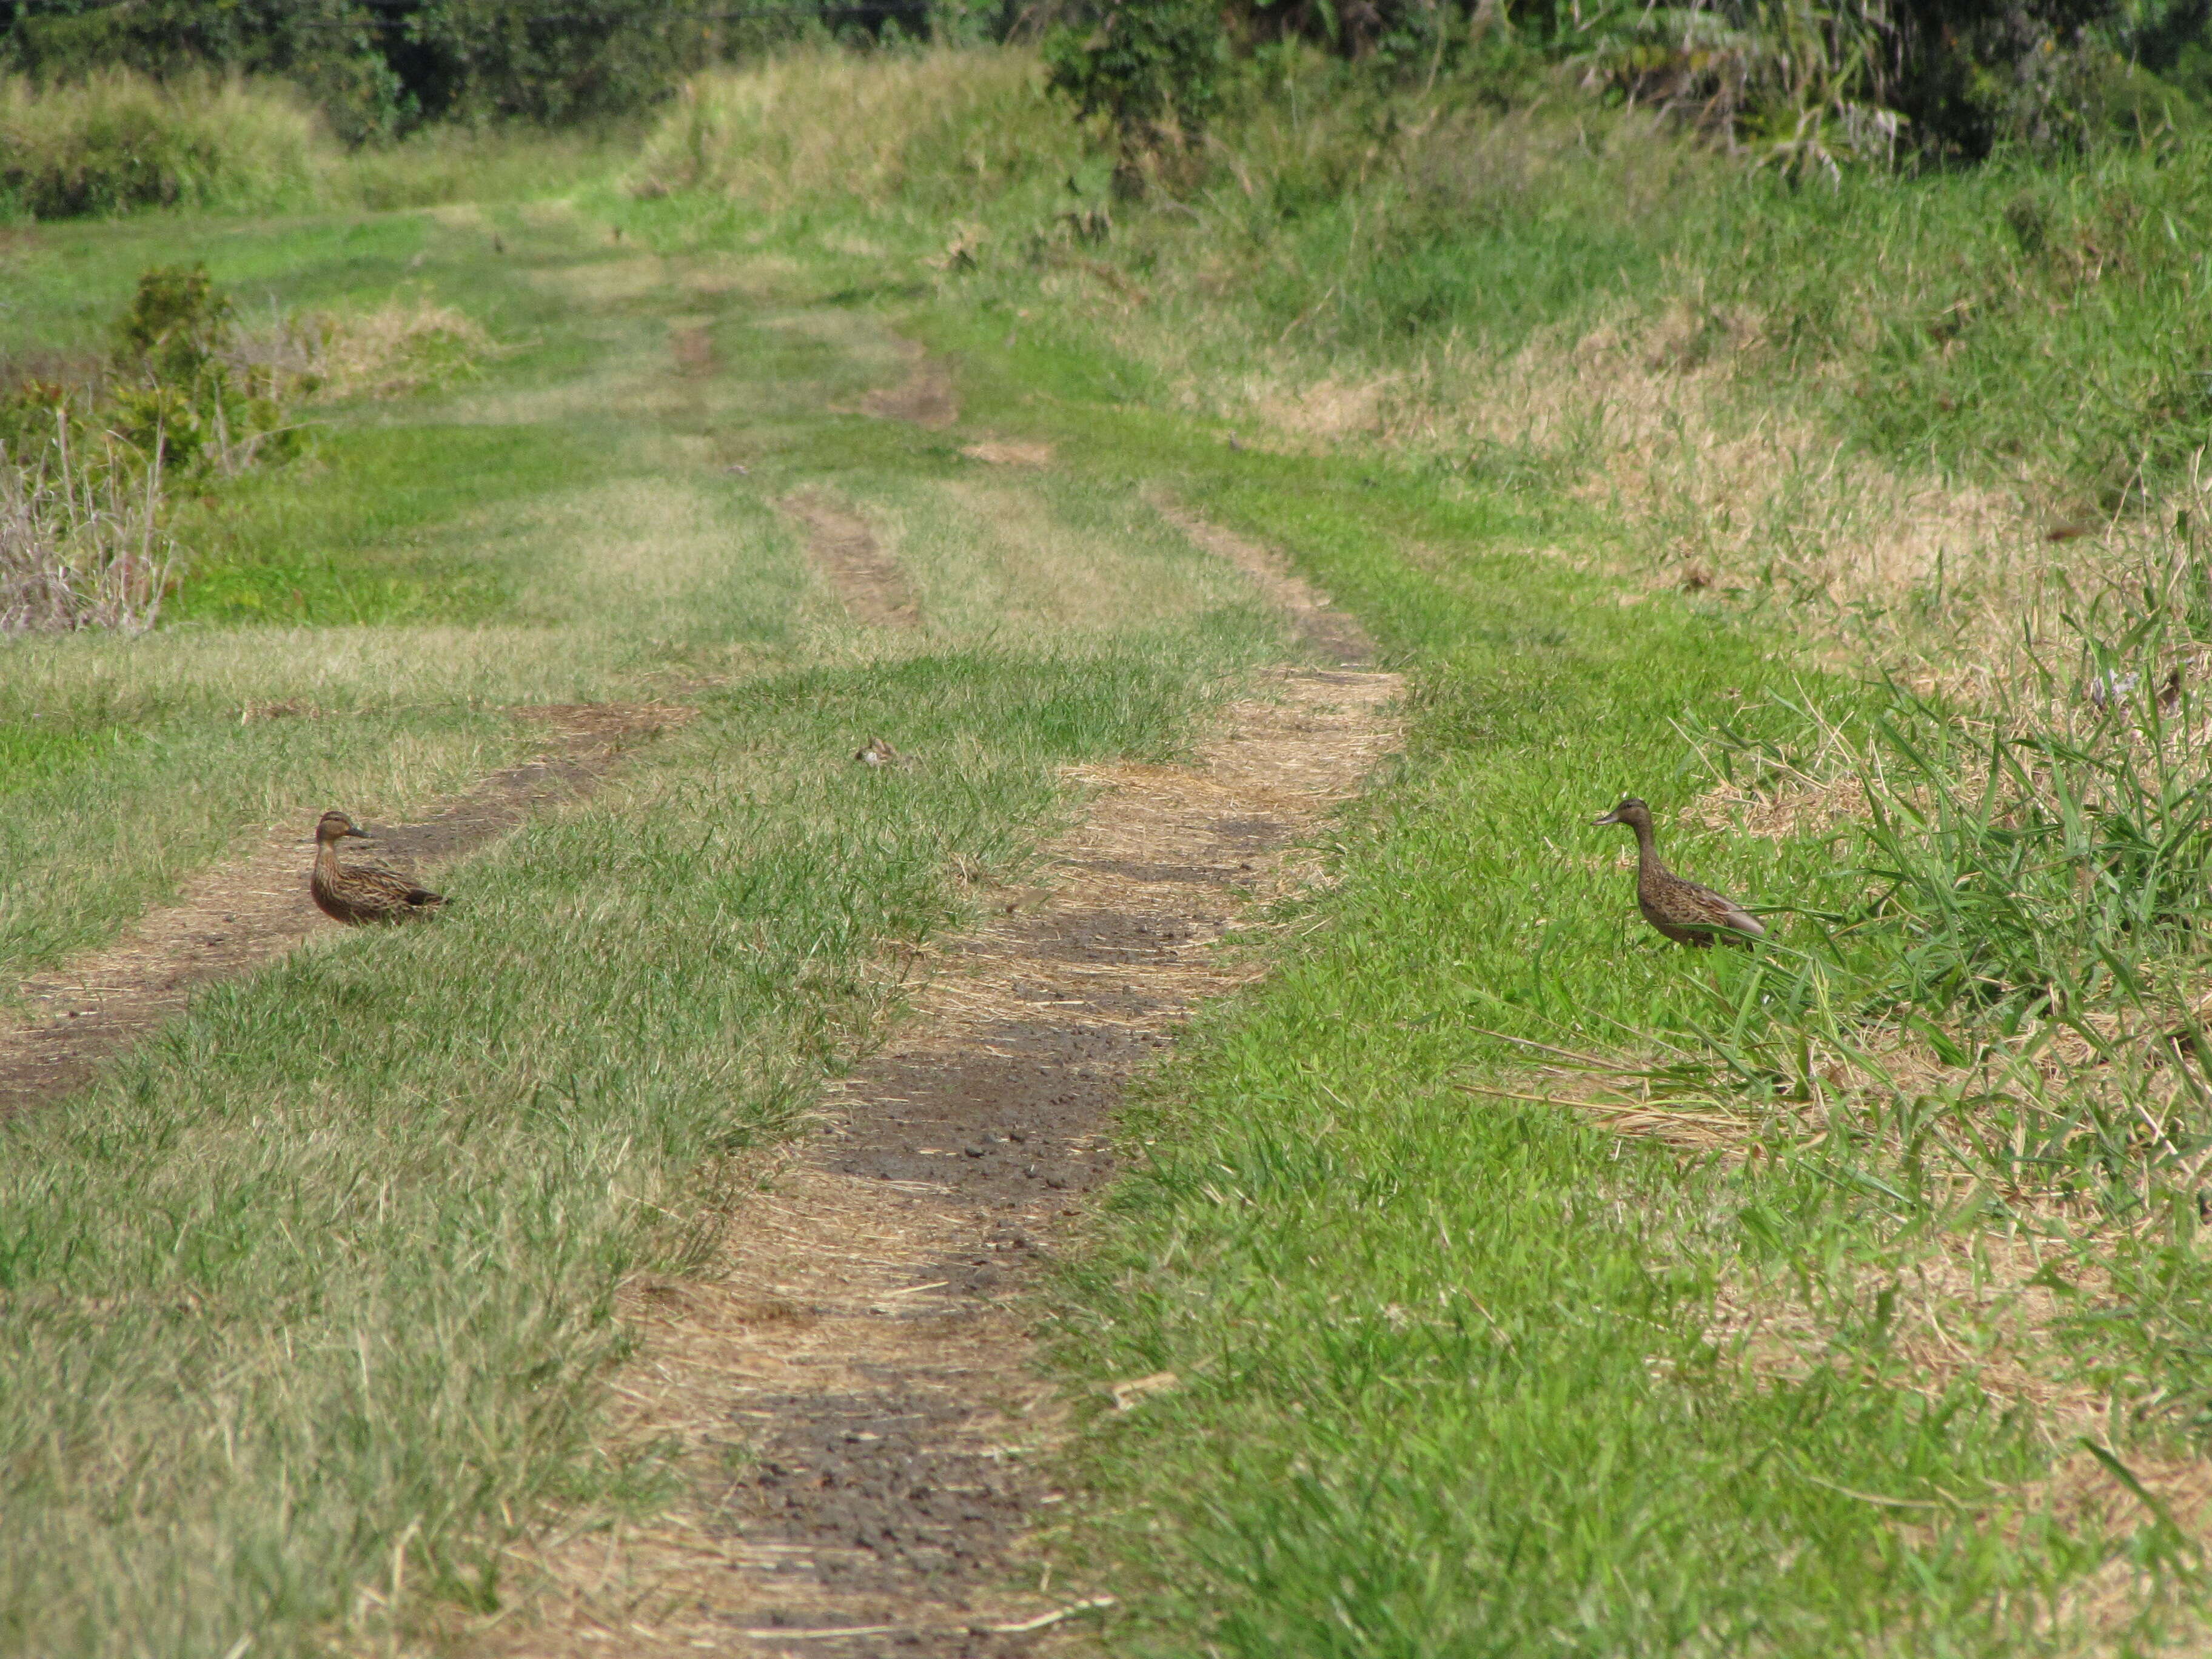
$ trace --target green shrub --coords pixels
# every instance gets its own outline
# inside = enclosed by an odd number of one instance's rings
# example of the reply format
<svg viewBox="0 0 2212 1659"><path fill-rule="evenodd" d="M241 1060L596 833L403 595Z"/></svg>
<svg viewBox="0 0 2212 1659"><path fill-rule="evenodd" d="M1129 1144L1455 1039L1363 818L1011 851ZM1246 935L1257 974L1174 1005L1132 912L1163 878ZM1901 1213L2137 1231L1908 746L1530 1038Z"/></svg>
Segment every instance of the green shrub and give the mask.
<svg viewBox="0 0 2212 1659"><path fill-rule="evenodd" d="M69 14L23 16L0 40L0 53L43 82L70 80L125 68L166 80L192 72L280 77L301 89L347 143L390 136L428 119L558 121L641 108L666 95L683 70L697 67L721 44L719 32L703 27L696 8L667 6L659 0L583 0L519 7L508 0L141 0L77 9Z"/></svg>
<svg viewBox="0 0 2212 1659"><path fill-rule="evenodd" d="M170 471L233 474L261 459L276 459L294 449L297 435L284 426L278 386L272 380L239 371L225 354L232 335L230 301L214 286L204 264L152 268L142 273L132 304L116 325L115 376L99 417L107 430L143 456L159 452Z"/></svg>
<svg viewBox="0 0 2212 1659"><path fill-rule="evenodd" d="M254 364L234 334L230 304L202 265L158 267L143 272L132 304L115 325L116 345L105 383L84 387L34 380L0 388L0 632L102 627L136 631L154 625L164 595L180 576L183 562L170 538L168 484L185 477L198 490L296 449L298 431L285 424L283 398L307 385Z"/></svg>
<svg viewBox="0 0 2212 1659"><path fill-rule="evenodd" d="M1218 10L1205 0L1121 0L1109 6L1090 29L1064 24L1048 37L1043 46L1050 88L1069 98L1084 118L1102 118L1110 124L1118 152L1115 179L1117 193L1130 198L1142 194L1148 161L1173 158L1199 139L1220 97L1218 82L1226 49Z"/></svg>
<svg viewBox="0 0 2212 1659"><path fill-rule="evenodd" d="M0 80L0 194L19 211L43 218L119 212L139 207L173 205L261 211L301 206L316 202L337 151L320 121L297 94L275 85L189 77L166 87L128 70L110 70L73 83L37 87L20 78Z"/></svg>

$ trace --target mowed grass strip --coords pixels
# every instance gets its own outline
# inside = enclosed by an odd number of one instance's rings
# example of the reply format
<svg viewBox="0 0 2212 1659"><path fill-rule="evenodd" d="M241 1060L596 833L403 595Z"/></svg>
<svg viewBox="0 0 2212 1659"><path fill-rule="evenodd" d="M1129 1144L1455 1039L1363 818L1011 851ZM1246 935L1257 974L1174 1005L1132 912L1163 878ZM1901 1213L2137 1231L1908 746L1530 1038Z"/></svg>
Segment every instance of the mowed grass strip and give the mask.
<svg viewBox="0 0 2212 1659"><path fill-rule="evenodd" d="M0 1650L52 1656L322 1653L337 1633L409 1630L440 1607L495 1605L503 1545L553 1501L647 1492L653 1468L611 1466L591 1445L597 1375L626 1351L611 1298L627 1274L694 1267L713 1230L715 1162L786 1131L820 1074L859 1048L899 993L881 945L928 936L963 914L954 871L1011 867L1061 804L1054 766L1113 755L1166 756L1188 738L1215 661L1185 635L1054 659L970 652L766 678L709 698L701 718L592 805L530 828L450 874L451 909L427 926L329 933L252 980L210 992L162 1039L82 1098L9 1124L0 1182ZM885 775L850 763L855 732L891 731L920 763Z"/></svg>

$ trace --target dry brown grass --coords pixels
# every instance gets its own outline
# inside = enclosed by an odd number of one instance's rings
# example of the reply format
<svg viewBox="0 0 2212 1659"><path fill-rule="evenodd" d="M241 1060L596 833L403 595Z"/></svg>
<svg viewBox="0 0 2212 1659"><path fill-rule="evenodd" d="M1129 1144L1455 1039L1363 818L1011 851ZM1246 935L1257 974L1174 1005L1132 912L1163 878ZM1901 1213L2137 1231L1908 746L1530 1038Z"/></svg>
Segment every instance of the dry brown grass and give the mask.
<svg viewBox="0 0 2212 1659"><path fill-rule="evenodd" d="M985 440L963 447L961 453L969 458L988 465L1022 467L1043 467L1050 465L1054 458L1053 446L1048 442Z"/></svg>
<svg viewBox="0 0 2212 1659"><path fill-rule="evenodd" d="M392 398L407 395L465 373L497 350L483 327L459 309L418 294L395 297L372 311L291 315L275 311L265 319L233 331L221 354L246 384L284 399L302 396Z"/></svg>
<svg viewBox="0 0 2212 1659"><path fill-rule="evenodd" d="M1636 563L1622 574L1652 586L1776 591L1835 632L1902 659L2003 657L2017 642L2022 622L2050 614L2061 580L2093 586L2098 572L2123 568L2138 538L2116 523L2063 545L2051 543L2029 480L2008 491L1911 475L1864 457L1745 375L1760 343L1755 318L1690 319L1686 301L1651 323L1629 319L1571 338L1546 333L1505 356L1467 340L1445 339L1413 368L1358 379L1334 367L1319 373L1296 352L1277 351L1210 398L1225 418L1255 422L1291 448L1318 448L1354 440L1429 454L1510 453L1567 467L1574 491L1629 526ZM1694 356L1684 346L1693 331L1705 343ZM1940 586L1940 615L1923 613Z"/></svg>
<svg viewBox="0 0 2212 1659"><path fill-rule="evenodd" d="M65 422L54 451L21 462L0 445L0 635L88 629L142 634L155 623L175 560L174 545L161 525L160 456L135 471L112 453L93 461L71 449Z"/></svg>
<svg viewBox="0 0 2212 1659"><path fill-rule="evenodd" d="M1042 66L1033 52L1011 49L860 57L834 49L795 52L744 69L702 76L682 88L676 111L653 136L638 167L638 186L717 189L772 210L823 198L849 197L881 204L915 180L988 191L1032 171L1065 170L1079 160L1083 136L1044 96ZM825 108L841 112L835 121L817 118Z"/></svg>

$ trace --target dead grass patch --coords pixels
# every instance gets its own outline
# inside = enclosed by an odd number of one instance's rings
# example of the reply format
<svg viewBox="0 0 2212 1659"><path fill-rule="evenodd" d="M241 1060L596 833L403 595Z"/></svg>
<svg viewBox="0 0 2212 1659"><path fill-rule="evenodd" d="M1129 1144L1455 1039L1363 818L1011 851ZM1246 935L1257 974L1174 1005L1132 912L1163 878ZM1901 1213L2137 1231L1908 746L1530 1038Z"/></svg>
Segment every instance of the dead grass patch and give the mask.
<svg viewBox="0 0 2212 1659"><path fill-rule="evenodd" d="M1018 467L1040 468L1049 465L1054 459L1054 447L1048 442L988 440L965 446L960 450L963 455L988 465Z"/></svg>
<svg viewBox="0 0 2212 1659"><path fill-rule="evenodd" d="M947 430L957 422L959 409L949 363L910 343L901 342L909 362L906 376L895 386L865 393L859 405L860 411L880 418L902 421L931 430Z"/></svg>
<svg viewBox="0 0 2212 1659"><path fill-rule="evenodd" d="M405 396L463 374L498 351L489 335L467 313L422 295L397 297L369 312L291 315L273 312L264 321L235 330L222 354L246 382L283 398L311 394L324 398Z"/></svg>
<svg viewBox="0 0 2212 1659"><path fill-rule="evenodd" d="M2138 562L2158 532L2133 520L2063 513L2026 463L2014 482L1970 485L1902 470L1863 455L1765 383L1763 320L1748 313L1721 314L1683 298L1654 320L1630 319L1570 337L1547 332L1504 355L1475 340L1445 338L1403 369L1361 375L1285 339L1253 343L1235 374L1182 373L1180 401L1188 407L1262 428L1254 447L1315 453L1351 441L1451 461L1479 481L1534 480L1601 506L1630 528L1623 578L1654 588L1778 597L1813 618L1833 654L1866 653L1908 671L2009 680L2019 672L2022 630L2047 635L2072 599ZM1118 345L1175 374L1188 344L1154 319L1121 320L1099 319ZM2182 493L2202 509L2212 480L2201 477ZM2055 516L2067 521L2068 540L2048 538Z"/></svg>

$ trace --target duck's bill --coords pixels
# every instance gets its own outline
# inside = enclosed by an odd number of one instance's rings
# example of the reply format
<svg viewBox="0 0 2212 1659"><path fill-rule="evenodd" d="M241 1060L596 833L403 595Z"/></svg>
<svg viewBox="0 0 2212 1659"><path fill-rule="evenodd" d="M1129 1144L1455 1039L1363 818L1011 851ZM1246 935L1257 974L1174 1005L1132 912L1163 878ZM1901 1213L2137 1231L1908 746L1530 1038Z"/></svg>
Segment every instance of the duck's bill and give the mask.
<svg viewBox="0 0 2212 1659"><path fill-rule="evenodd" d="M1608 812L1593 821L1593 827L1598 827L1614 824L1620 821L1617 811Z"/></svg>

